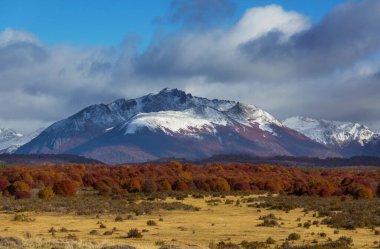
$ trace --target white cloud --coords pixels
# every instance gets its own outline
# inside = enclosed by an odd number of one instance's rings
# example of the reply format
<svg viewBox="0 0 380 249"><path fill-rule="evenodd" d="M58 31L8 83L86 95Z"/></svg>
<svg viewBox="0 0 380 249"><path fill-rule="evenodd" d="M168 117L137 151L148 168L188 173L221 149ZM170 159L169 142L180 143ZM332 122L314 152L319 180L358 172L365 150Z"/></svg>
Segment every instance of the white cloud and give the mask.
<svg viewBox="0 0 380 249"><path fill-rule="evenodd" d="M184 29L167 36L154 39L147 50L139 53L134 46L135 40L127 38L121 45L112 48L96 47L78 48L66 45L52 46L44 44L34 35L27 32L8 29L0 33L0 127L8 124L17 127L24 127L23 131L29 131L69 116L87 105L111 101L120 97L131 98L157 91L165 87L178 87L199 96L229 99L255 104L281 118L293 115L302 115L329 119L350 120L375 126L379 124L380 110L378 110L380 69L379 59L369 57L376 48L380 48L380 41L373 28L378 26L377 17L369 18L364 17L358 18L369 27L367 31L360 31L359 38L347 31L344 25L351 25L349 17L362 14L354 11L358 8L371 9L373 2L366 2L368 5L355 5L333 11L320 23L312 25L307 17L276 5L249 9L237 22L227 29L214 27L206 30ZM350 40L359 45L358 50L345 54L345 50L352 45ZM335 35L339 26L339 36L350 41L340 40ZM321 42L309 39L320 36Z"/></svg>
<svg viewBox="0 0 380 249"><path fill-rule="evenodd" d="M0 32L0 47L3 47L10 44L18 42L34 43L38 43L38 38L32 34L24 31L19 31L8 28L9 29L6 29L2 32Z"/></svg>
<svg viewBox="0 0 380 249"><path fill-rule="evenodd" d="M281 6L275 5L271 5L267 6L248 9L242 17L228 33L226 39L228 44L229 42L234 47L236 47L243 43L260 38L270 32L280 32L282 35L282 40L285 42L291 36L307 29L311 26L311 24L308 18L296 12L290 11L285 11Z"/></svg>

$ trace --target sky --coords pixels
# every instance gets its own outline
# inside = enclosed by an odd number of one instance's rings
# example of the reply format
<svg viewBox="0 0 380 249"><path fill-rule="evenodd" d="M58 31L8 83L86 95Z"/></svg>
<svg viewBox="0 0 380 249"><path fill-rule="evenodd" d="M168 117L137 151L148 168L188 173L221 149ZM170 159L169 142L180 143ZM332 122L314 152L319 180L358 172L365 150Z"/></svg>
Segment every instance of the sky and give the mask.
<svg viewBox="0 0 380 249"><path fill-rule="evenodd" d="M378 27L380 20L380 1L372 0L276 0L144 0L134 1L112 0L107 1L93 0L33 0L0 0L0 127L8 127L26 133L49 125L70 115L91 104L108 103L118 98L134 98L169 87L182 89L197 96L234 100L257 105L280 119L292 116L299 115L322 119L359 122L380 133L380 33Z"/></svg>

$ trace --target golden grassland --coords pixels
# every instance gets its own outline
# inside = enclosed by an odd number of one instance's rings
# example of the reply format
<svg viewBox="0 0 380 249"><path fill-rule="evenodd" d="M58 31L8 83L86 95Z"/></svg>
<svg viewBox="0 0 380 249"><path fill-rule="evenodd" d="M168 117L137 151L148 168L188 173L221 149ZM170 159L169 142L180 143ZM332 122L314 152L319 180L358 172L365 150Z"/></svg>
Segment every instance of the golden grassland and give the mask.
<svg viewBox="0 0 380 249"><path fill-rule="evenodd" d="M115 221L116 214L108 214L97 216L80 216L71 214L30 212L24 213L32 221L14 221L15 212L0 212L0 237L6 237L10 236L22 238L24 248L53 248L46 245L47 242L62 242L61 248L101 248L105 245L129 245L138 248L160 248L160 245L176 245L180 248L209 248L209 244L221 241L228 241L239 243L244 240L249 241L265 241L269 236L277 242L272 247L283 244L290 233L295 232L301 234L301 239L292 243L298 245L309 244L316 240L320 243L327 242L329 238L335 240L342 236L347 236L353 238L353 248L380 248L373 242L380 242L380 235L374 235L373 230L367 229L346 230L340 229L338 234L334 233L335 228L330 228L325 225L314 225L309 228L299 227L298 224L308 221L321 221L322 218L313 217L313 212L306 213L301 209L297 209L287 212L276 210L268 210L249 207L242 199L253 196L228 196L224 199L217 197L205 197L204 199L186 198L180 202L202 208L198 211L160 211L149 214L137 216L132 219L119 222ZM258 218L273 213L278 219L279 226L271 227L257 226L263 221ZM143 232L143 238L127 238L128 231L134 227ZM222 201L216 205L210 205L205 201L211 199ZM152 226L146 225L148 220L155 220L158 225ZM53 227L57 232L53 235L48 231ZM107 231L111 232L113 228L117 229L110 235L104 235ZM226 199L233 200L233 204L225 204ZM171 198L167 198L165 202L179 201ZM97 235L90 235L91 230L97 230ZM61 232L60 228L65 228L70 231ZM325 233L327 237L321 237L320 233ZM126 218L128 214L122 214L122 218ZM102 223L107 228L99 228ZM241 201L239 205L235 205L237 200ZM160 202L158 199L153 202ZM70 238L75 240L70 242Z"/></svg>

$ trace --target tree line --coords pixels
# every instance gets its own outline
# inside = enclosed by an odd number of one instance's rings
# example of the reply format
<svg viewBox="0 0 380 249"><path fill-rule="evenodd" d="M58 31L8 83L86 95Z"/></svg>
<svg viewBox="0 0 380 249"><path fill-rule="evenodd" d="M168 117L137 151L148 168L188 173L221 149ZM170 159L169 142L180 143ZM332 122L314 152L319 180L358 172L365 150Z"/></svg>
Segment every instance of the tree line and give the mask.
<svg viewBox="0 0 380 249"><path fill-rule="evenodd" d="M0 190L3 196L18 198L31 198L33 189L37 189L39 197L45 199L54 198L55 195L66 196L75 195L80 188L92 188L100 195L123 195L130 193L143 192L147 193L167 191L200 191L215 192L238 191L267 191L275 193L285 193L297 195L320 196L320 197L349 195L355 198L372 198L380 194L380 171L376 170L341 169L306 169L294 167L287 167L264 164L240 163L211 163L201 166L173 161L165 164L150 164L127 166L112 166L92 164L69 164L50 166L16 165L0 169Z"/></svg>

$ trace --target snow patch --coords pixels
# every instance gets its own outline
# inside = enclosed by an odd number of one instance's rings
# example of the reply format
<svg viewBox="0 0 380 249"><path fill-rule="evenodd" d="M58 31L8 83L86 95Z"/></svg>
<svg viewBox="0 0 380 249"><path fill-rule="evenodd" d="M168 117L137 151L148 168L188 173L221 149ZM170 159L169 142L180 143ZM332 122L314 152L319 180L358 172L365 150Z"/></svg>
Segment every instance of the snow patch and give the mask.
<svg viewBox="0 0 380 249"><path fill-rule="evenodd" d="M185 111L181 112L177 111L159 111L161 112L147 113L142 113L138 114L125 124L124 124L123 128L125 128L125 134L133 134L143 128L147 128L152 131L161 130L170 135L174 133L180 133L186 135L193 135L201 130L214 133L215 131L214 125L211 120L202 117L198 115L191 111Z"/></svg>

